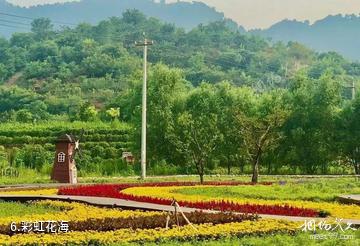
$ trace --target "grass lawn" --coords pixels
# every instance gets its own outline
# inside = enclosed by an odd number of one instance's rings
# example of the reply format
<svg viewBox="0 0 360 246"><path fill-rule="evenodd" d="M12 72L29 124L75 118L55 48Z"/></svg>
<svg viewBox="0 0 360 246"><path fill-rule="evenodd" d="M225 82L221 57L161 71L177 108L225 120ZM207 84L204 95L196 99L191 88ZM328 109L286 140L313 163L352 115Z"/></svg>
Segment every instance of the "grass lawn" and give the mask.
<svg viewBox="0 0 360 246"><path fill-rule="evenodd" d="M210 186L188 187L177 190L175 192L187 195L196 195L207 196L213 198L241 198L274 200L297 200L320 201L333 201L337 195L344 194L360 194L360 182L354 177L339 177L335 178L326 176L320 177L269 176L261 176L260 181L272 181L276 183L269 186L258 185L256 186ZM179 241L175 240L165 240L158 242L125 243L121 242L112 245L116 246L122 245L131 246L147 245L154 246L158 245L163 246L167 245L184 246L230 246L234 245L245 246L266 246L270 245L289 246L295 245L296 246L313 246L317 245L326 246L356 246L360 245L360 231L356 231L349 230L345 232L338 232L339 236L352 237L347 239L335 238L322 240L312 239L310 233L302 233L300 228L295 235L284 234L286 230L281 233L265 234L261 231L251 236L239 237L219 237L219 234L213 237L209 237L205 240L200 236L198 237L184 238L182 233ZM0 201L0 218L4 218L12 216L19 216L41 214L58 212L61 209L47 205L28 203L12 203ZM140 182L137 177L111 178L82 178L81 183L115 183ZM149 177L146 182L185 181L198 181L198 176L166 176L162 177ZM250 181L250 176L207 176L205 180L210 181ZM328 232L320 230L316 233L330 236L332 232ZM226 235L239 235L237 234L223 234ZM245 231L241 228L240 232Z"/></svg>
<svg viewBox="0 0 360 246"><path fill-rule="evenodd" d="M28 203L27 203L5 202L0 200L0 218L1 218L26 215L43 214L59 211L60 211L60 208L51 207L43 205Z"/></svg>
<svg viewBox="0 0 360 246"><path fill-rule="evenodd" d="M12 177L0 176L0 186L5 185L28 184L42 184L53 183L50 178L50 174L40 173L34 170L26 168L19 168L19 177ZM95 174L89 174L83 177L79 175L78 179L80 183L134 183L141 182L138 176L125 177L125 176L112 177L106 176L99 176ZM337 179L342 176L312 176L312 178L304 178L310 176L299 176L277 175L262 175L258 178L260 182L275 181L273 182L299 180L320 179L329 180L329 182L333 182L330 180ZM199 182L199 175L175 175L173 176L148 176L145 182L158 182L181 181L192 181ZM251 182L251 175L205 175L205 181L234 181ZM353 177L352 180L356 180Z"/></svg>
<svg viewBox="0 0 360 246"><path fill-rule="evenodd" d="M39 184L54 183L50 180L50 176L40 175L31 172L17 177L0 177L0 185L30 184ZM134 176L130 177L106 177L91 176L87 177L79 177L78 179L80 183L135 183L142 182L139 178ZM199 182L198 176L194 175L186 176L188 175L181 175L177 176L157 176L153 177L149 176L146 180L146 182L165 182L188 181L192 181ZM204 179L207 181L240 181L249 182L252 178L249 176L226 176L208 176ZM275 179L271 177L263 177L260 181L268 181Z"/></svg>
<svg viewBox="0 0 360 246"><path fill-rule="evenodd" d="M280 182L284 181L295 182L312 182L313 180L318 181L324 181L324 185L328 185L325 183L330 183L336 186L337 180L343 180L346 184L346 182L355 183L360 181L353 177L347 176L349 177L341 178L344 176L325 176L327 175L319 176L299 176L277 175L263 175L259 177L259 182ZM80 177L79 179L81 183L129 183L142 182L138 177L131 176L133 177ZM196 175L177 175L173 176L149 176L146 178L146 182L167 182L186 181L190 181L199 182L199 177ZM234 181L251 182L251 175L222 175L220 176L212 175L205 176L205 181Z"/></svg>
<svg viewBox="0 0 360 246"><path fill-rule="evenodd" d="M35 170L25 168L21 168L20 170L19 168L19 175L18 177L14 177L0 176L0 185L4 185L23 184L27 184L46 183L51 183L50 176L51 175L40 174L40 173L35 171Z"/></svg>
<svg viewBox="0 0 360 246"><path fill-rule="evenodd" d="M189 189L185 188L176 192L187 195L203 195L215 198L246 198L253 199L276 200L294 200L317 201L334 201L338 195L347 194L360 194L360 182L356 181L355 178L339 178L337 179L319 179L295 180L287 182L283 185L277 183L270 186L244 186L222 187L197 187Z"/></svg>

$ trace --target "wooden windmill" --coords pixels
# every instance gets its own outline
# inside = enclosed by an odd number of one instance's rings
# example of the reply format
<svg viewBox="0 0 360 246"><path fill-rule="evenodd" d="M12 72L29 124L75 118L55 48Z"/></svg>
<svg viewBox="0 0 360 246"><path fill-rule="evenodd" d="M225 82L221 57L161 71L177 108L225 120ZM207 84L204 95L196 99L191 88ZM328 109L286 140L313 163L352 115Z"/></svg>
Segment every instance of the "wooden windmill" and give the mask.
<svg viewBox="0 0 360 246"><path fill-rule="evenodd" d="M80 141L85 131L83 130L80 138L75 137L77 136L67 134L63 135L57 139L56 144L56 152L54 161L54 165L51 177L51 179L60 183L64 183L75 184L77 183L77 170L76 166L75 157L78 152L81 157Z"/></svg>

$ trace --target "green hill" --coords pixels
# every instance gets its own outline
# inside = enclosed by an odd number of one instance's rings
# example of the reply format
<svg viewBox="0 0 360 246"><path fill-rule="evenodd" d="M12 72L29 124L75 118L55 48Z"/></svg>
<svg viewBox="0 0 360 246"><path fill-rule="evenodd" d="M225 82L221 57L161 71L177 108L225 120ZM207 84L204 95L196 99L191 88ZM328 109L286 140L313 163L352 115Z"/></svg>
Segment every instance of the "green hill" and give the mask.
<svg viewBox="0 0 360 246"><path fill-rule="evenodd" d="M13 5L4 0L0 0L0 13L6 13L33 18L46 17L56 21L54 24L58 27L63 26L73 26L70 24L78 24L84 22L95 24L110 17L117 16L121 16L127 9L137 9L150 17L154 17L166 22L173 23L188 30L192 29L201 23L205 24L224 19L224 14L219 12L203 3L199 2L188 3L186 2L180 2L169 4L165 4L162 0L160 3L152 0L98 0L84 0L77 2L71 2L60 4L52 4L36 6L26 8ZM0 21L0 24L14 26L19 28L8 28L1 26L0 31L0 35L10 36L14 32L23 30L29 27L20 24L12 23L8 23ZM0 14L0 18L4 20L6 18L7 20L28 23L28 19L24 19L12 18L8 16L4 16Z"/></svg>
<svg viewBox="0 0 360 246"><path fill-rule="evenodd" d="M320 52L335 51L350 59L356 60L360 60L360 51L358 48L358 41L360 37L360 32L359 28L360 22L360 16L354 15L337 15L333 16L329 16L312 24L308 22L303 22L287 20L280 22L265 30L257 30L252 32L262 36L271 38L274 41L281 41L285 42L292 41L296 41L301 43Z"/></svg>

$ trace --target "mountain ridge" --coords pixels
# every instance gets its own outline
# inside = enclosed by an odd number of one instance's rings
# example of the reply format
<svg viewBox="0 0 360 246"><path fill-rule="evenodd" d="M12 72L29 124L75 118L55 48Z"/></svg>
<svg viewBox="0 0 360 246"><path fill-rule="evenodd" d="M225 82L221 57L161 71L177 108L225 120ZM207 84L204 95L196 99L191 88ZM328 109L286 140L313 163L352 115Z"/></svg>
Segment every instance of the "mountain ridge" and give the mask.
<svg viewBox="0 0 360 246"><path fill-rule="evenodd" d="M264 37L270 38L275 42L280 41L284 42L295 41L302 43L315 50L321 52L335 51L343 55L348 58L355 60L360 60L360 51L357 42L360 38L360 16L356 15L343 15L340 14L336 15L330 15L323 19L317 21L311 24L307 21L303 22L295 20L284 20L275 24L269 28L264 30L253 30L249 32Z"/></svg>
<svg viewBox="0 0 360 246"><path fill-rule="evenodd" d="M215 21L225 19L224 14L209 6L201 2L195 2L189 3L183 2L179 2L168 4L162 2L158 3L152 0L122 0L121 2L117 0L83 0L79 2L72 2L51 4L39 5L27 8L14 5L4 0L0 0L0 8L1 12L11 13L10 14L26 16L31 18L44 17L63 22L70 22L76 24L83 22L87 22L91 24L95 24L102 20L107 19L113 16L120 16L128 9L138 9L146 15L150 17L156 17L163 21L174 24L187 30L191 29L202 23L205 24ZM9 30L3 30L2 34L8 37L15 31Z"/></svg>
<svg viewBox="0 0 360 246"><path fill-rule="evenodd" d="M0 0L0 12L35 18L40 17L47 17L53 20L77 24L84 22L94 24L113 16L121 16L126 9L138 9L146 15L150 17L154 17L168 23L172 23L179 27L189 30L199 25L226 19L224 13L217 11L215 8L198 1L190 2L177 2L168 4L163 1L157 2L153 0L110 0L83 0L79 2L72 2L40 5L28 8L24 7L20 7L10 3L5 0ZM335 51L352 60L360 60L360 49L357 48L357 42L360 38L360 16L356 15L342 15L330 15L313 23L306 21L302 21L286 19L276 23L267 29L255 29L247 31L240 25L231 20L227 19L229 26L242 32L269 38L275 42L281 41L286 43L290 41L294 41L302 43L319 52L324 52ZM0 21L0 34L8 38L16 31L25 31L30 29L29 24L28 26L5 23ZM5 16L7 20L20 20ZM30 20L24 19L20 21L30 23ZM5 26L17 26L17 29ZM0 15L0 19L4 17ZM59 24L54 25L59 27Z"/></svg>

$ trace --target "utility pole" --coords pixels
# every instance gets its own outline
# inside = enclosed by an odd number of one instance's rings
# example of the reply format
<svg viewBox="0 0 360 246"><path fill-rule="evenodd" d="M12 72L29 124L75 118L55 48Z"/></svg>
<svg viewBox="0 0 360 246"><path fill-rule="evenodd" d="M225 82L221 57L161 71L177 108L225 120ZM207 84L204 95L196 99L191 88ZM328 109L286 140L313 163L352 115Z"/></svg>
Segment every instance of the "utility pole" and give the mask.
<svg viewBox="0 0 360 246"><path fill-rule="evenodd" d="M352 100L355 100L356 96L355 82L353 80L352 84L352 88L351 86L352 92Z"/></svg>
<svg viewBox="0 0 360 246"><path fill-rule="evenodd" d="M135 45L139 47L144 47L143 56L143 74L144 72L143 79L142 101L142 124L141 143L141 179L145 180L146 176L146 146L147 124L147 50L148 46L149 46L153 45L153 41L145 39L141 42L135 42Z"/></svg>

